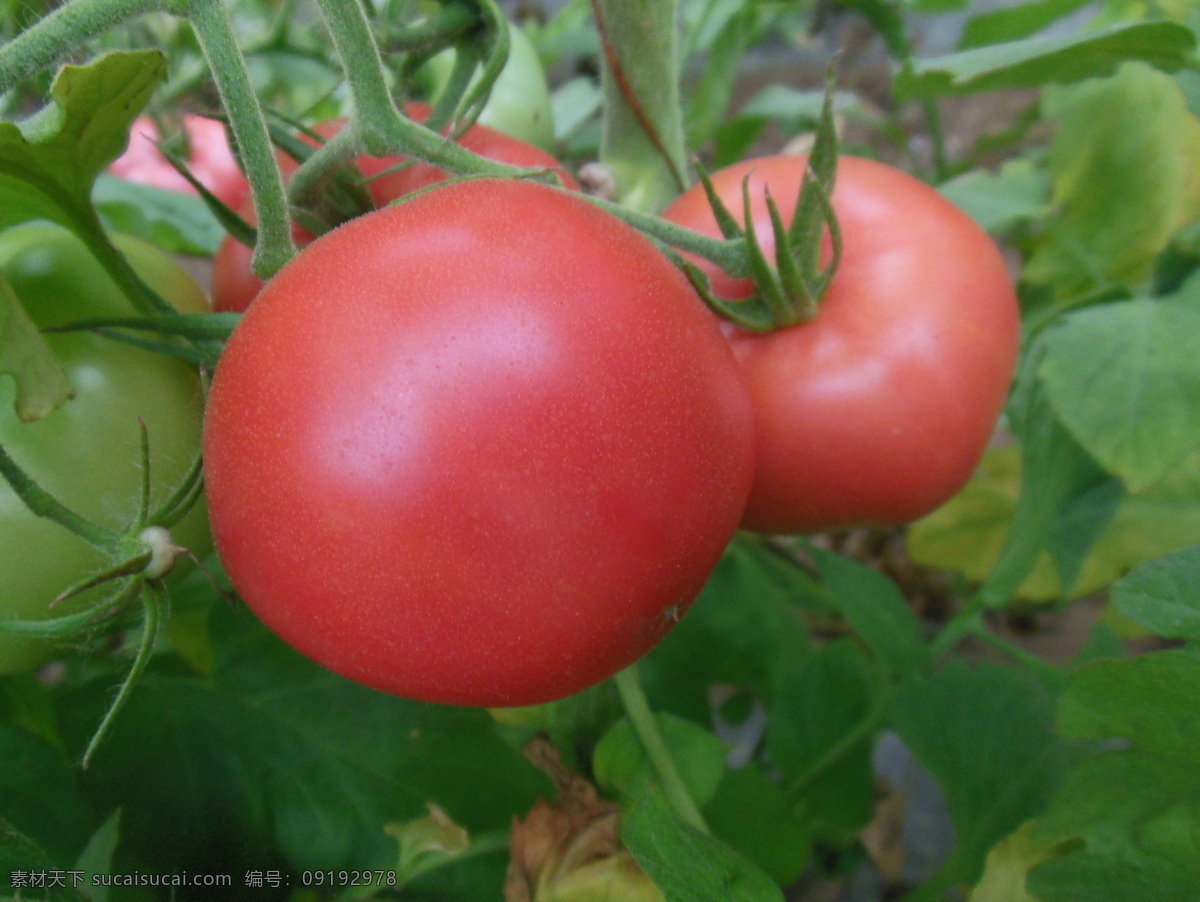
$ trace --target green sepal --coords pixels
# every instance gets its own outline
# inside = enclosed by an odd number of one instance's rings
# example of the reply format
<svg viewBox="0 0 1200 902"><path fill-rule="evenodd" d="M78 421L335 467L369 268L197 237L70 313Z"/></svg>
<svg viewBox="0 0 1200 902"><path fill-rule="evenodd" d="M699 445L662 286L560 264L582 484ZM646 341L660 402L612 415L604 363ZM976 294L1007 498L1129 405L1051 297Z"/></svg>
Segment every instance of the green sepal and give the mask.
<svg viewBox="0 0 1200 902"><path fill-rule="evenodd" d="M62 591L51 603L51 608L61 603L99 585L126 577L132 577L142 572L151 561L152 553L148 549L140 554L113 565L102 571L94 574Z"/></svg>
<svg viewBox="0 0 1200 902"><path fill-rule="evenodd" d="M46 620L0 620L0 634L15 635L47 639L75 639L83 637L100 625L120 615L137 595L143 581L133 577L112 597L93 604L83 611Z"/></svg>
<svg viewBox="0 0 1200 902"><path fill-rule="evenodd" d="M52 520L99 549L114 551L119 540L116 535L94 524L65 506L44 489L24 471L0 443L0 476L3 476L15 493L35 515Z"/></svg>
<svg viewBox="0 0 1200 902"><path fill-rule="evenodd" d="M777 323L783 327L811 319L816 314L817 300L811 290L807 274L789 251L788 234L775 200L767 189L765 199L772 226L775 241L776 273L781 292L786 302L782 309L788 314Z"/></svg>
<svg viewBox="0 0 1200 902"><path fill-rule="evenodd" d="M697 177L702 186L719 228L723 237L727 240L744 237L745 231L717 194L708 174L701 166L697 165L695 169Z"/></svg>
<svg viewBox="0 0 1200 902"><path fill-rule="evenodd" d="M746 236L746 248L752 276L759 297L769 312L772 322L777 326L787 325L796 322L778 276L766 258L761 247L754 224L749 186L750 178L748 174L744 179L742 188Z"/></svg>

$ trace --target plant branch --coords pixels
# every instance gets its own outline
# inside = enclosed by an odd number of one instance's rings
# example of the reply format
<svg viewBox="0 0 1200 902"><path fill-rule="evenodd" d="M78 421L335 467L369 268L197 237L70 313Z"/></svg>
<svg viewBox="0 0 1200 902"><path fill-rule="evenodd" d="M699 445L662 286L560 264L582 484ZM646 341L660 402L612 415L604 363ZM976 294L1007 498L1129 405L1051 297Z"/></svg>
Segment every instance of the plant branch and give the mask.
<svg viewBox="0 0 1200 902"><path fill-rule="evenodd" d="M166 8L165 0L73 0L62 5L0 47L0 92L7 91L24 79L52 66L62 57L86 41L130 18Z"/></svg>
<svg viewBox="0 0 1200 902"><path fill-rule="evenodd" d="M269 278L297 252L292 239L291 225L282 175L272 145L264 116L235 36L228 13L221 0L180 0L181 13L189 18L199 41L219 94L252 189L258 232L252 267L261 278Z"/></svg>
<svg viewBox="0 0 1200 902"><path fill-rule="evenodd" d="M709 830L698 807L683 782L660 731L637 674L637 667L634 665L620 672L613 678L627 715L650 761L664 794L678 818L706 834Z"/></svg>

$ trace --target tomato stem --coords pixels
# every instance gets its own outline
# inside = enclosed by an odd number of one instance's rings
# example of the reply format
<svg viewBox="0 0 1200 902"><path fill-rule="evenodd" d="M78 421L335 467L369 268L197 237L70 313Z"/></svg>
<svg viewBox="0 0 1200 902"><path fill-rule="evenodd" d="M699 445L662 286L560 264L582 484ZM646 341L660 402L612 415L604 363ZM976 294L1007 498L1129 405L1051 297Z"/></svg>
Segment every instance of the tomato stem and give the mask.
<svg viewBox="0 0 1200 902"><path fill-rule="evenodd" d="M710 832L699 809L683 781L663 737L645 694L635 664L619 673L613 678L626 713L658 779L659 784L676 815L684 822L705 833Z"/></svg>
<svg viewBox="0 0 1200 902"><path fill-rule="evenodd" d="M0 47L0 92L7 91L24 79L52 65L80 44L129 18L165 8L163 0L73 0L62 5Z"/></svg>
<svg viewBox="0 0 1200 902"><path fill-rule="evenodd" d="M283 180L264 116L223 0L179 0L179 9L190 21L208 65L230 125L251 188L257 222L257 239L251 268L262 278L269 278L296 253Z"/></svg>

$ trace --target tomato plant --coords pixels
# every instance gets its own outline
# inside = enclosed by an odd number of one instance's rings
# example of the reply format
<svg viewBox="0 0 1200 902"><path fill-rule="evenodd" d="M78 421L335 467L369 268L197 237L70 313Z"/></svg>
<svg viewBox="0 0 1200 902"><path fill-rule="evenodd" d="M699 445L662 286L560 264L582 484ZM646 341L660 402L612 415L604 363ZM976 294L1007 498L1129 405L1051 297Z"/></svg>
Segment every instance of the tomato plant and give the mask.
<svg viewBox="0 0 1200 902"><path fill-rule="evenodd" d="M141 487L139 419L148 429L153 499L160 501L179 484L193 462L199 445L203 401L197 376L181 361L87 333L62 333L46 337L75 390L75 396L41 419L23 424L16 417L10 380L0 381L0 442L30 476L67 506L101 526L118 531L134 519ZM32 222L0 232L0 268L33 321L42 328L88 317L131 315L133 308L78 238L60 226ZM67 613L97 597L94 589L51 611L48 607L57 594L105 564L105 555L84 540L30 511L5 482L0 487L0 616L30 620ZM182 312L207 312L207 300L189 276L156 248L139 240L117 236L116 242L141 277ZM49 641L0 635L0 673L22 672L40 663L53 651ZM177 541L203 553L209 540L203 512L199 506L179 526Z"/></svg>
<svg viewBox="0 0 1200 902"><path fill-rule="evenodd" d="M810 532L861 524L903 524L926 514L959 490L973 472L990 440L1013 378L1020 337L1019 309L1005 262L994 243L970 218L922 182L894 168L858 157L841 158L832 202L845 244L840 265L813 320L766 334L728 328L730 342L747 378L757 415L758 459L755 484L743 524L766 532ZM774 240L765 199L768 188L788 220L792 214L807 160L799 156L778 156L745 161L714 173L711 182L730 210L742 209L743 180L747 178L756 230L768 259L773 258ZM714 236L721 234L702 188L698 186L676 199L662 214L665 219ZM709 264L706 268L717 297L744 298L755 290L750 280L735 280Z"/></svg>
<svg viewBox="0 0 1200 902"><path fill-rule="evenodd" d="M215 541L231 578L248 605L287 642L337 673L405 697L466 705L521 705L561 698L611 675L652 648L691 603L731 535L744 503L752 461L751 411L732 355L685 280L641 235L580 199L534 183L476 180L441 187L406 203L360 217L317 240L272 279L236 329L215 373L205 428L206 484Z"/></svg>
<svg viewBox="0 0 1200 902"><path fill-rule="evenodd" d="M186 143L186 154L180 153L191 174L207 189L228 206L236 208L248 198L248 185L229 144L224 124L214 119L189 113L182 115L183 139ZM127 150L109 166L110 173L133 182L195 195L196 189L170 164L157 145L163 139L154 120L148 117L140 117L134 124Z"/></svg>

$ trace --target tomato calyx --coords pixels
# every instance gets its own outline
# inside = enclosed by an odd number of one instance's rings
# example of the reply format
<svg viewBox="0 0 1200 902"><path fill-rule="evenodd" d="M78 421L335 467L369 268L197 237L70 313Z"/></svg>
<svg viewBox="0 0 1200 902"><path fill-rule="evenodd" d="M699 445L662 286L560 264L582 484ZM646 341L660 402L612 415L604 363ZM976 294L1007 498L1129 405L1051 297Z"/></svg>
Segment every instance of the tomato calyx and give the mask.
<svg viewBox="0 0 1200 902"><path fill-rule="evenodd" d="M141 605L141 639L132 665L82 757L84 767L123 707L152 654L170 603L163 581L181 555L190 553L175 542L169 528L183 518L199 499L202 485L200 458L195 460L188 474L172 495L158 508L150 512L149 443L145 424L140 422L143 478L141 504L133 523L119 533L102 528L68 508L31 478L0 444L0 474L33 513L52 520L105 553L110 565L61 591L48 605L49 609L92 588L107 586L112 590L81 611L46 620L0 620L0 633L40 638L78 640L117 627L136 603Z"/></svg>
<svg viewBox="0 0 1200 902"><path fill-rule="evenodd" d="M726 241L743 240L747 273L753 279L755 293L745 300L732 300L716 296L706 275L694 264L684 259L681 267L707 306L722 318L745 330L763 333L809 321L817 315L821 299L840 263L843 237L831 202L838 162L838 143L833 116L833 79L831 70L826 87L822 111L790 224L786 225L769 187L762 190L772 226L773 260L769 260L754 224L751 172L742 181L743 218L740 223L718 195L708 174L699 165L696 172L721 233ZM830 252L828 262L823 263L823 238L827 233Z"/></svg>

